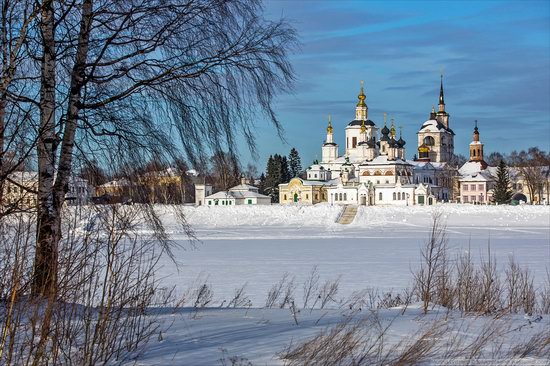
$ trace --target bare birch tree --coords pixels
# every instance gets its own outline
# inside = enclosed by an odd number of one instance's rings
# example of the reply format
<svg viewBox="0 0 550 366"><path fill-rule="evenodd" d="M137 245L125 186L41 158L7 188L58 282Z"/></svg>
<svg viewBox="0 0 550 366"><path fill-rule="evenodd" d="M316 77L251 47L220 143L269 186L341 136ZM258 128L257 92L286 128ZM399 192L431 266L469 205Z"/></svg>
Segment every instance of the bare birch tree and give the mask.
<svg viewBox="0 0 550 366"><path fill-rule="evenodd" d="M41 49L38 59L40 67L40 117L37 154L39 177L37 245L33 294L48 297L56 292L56 268L62 209L75 157L94 158L122 166L135 164L154 156L174 158L184 154L193 165L204 162L208 152L223 150L235 153L235 139L241 132L254 150L252 116L262 113L279 129L279 124L272 107L273 97L279 92L287 90L293 81L293 72L288 60L288 52L296 43L294 31L284 20L273 22L263 19L260 2L247 0L149 0L145 1L83 0L74 2L44 1L41 5L38 42Z"/></svg>

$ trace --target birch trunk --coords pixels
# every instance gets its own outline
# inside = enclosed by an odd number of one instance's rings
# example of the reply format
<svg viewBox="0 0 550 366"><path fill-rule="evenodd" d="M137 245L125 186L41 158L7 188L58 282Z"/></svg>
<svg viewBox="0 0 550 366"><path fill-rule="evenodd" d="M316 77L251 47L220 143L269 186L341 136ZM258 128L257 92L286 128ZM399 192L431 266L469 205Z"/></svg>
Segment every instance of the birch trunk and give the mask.
<svg viewBox="0 0 550 366"><path fill-rule="evenodd" d="M41 11L41 19L40 28L43 39L43 56L41 62L40 118L40 132L37 149L39 180L38 185L38 208L37 239L32 288L33 295L48 297L56 292L57 274L57 244L59 240L59 204L55 202L52 190L55 176L55 154L57 144L55 130L55 88L56 84L55 75L56 58L55 47L54 11L53 2L45 2Z"/></svg>

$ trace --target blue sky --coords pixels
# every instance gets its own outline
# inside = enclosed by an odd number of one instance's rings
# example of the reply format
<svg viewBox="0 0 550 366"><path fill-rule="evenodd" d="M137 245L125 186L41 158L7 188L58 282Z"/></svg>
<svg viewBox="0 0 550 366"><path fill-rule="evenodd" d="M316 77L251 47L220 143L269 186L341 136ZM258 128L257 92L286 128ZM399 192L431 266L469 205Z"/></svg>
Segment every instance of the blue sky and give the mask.
<svg viewBox="0 0 550 366"><path fill-rule="evenodd" d="M325 137L327 115L332 114L336 142L340 144L342 154L344 128L353 118L360 80L364 80L370 118L382 127L384 111L394 118L397 125L403 125L408 159L417 151L416 132L428 116L432 106L437 104L440 71L444 69L445 103L450 116L450 126L455 132L455 152L467 155L474 123L477 118L486 153L494 151L508 152L536 145L546 150L550 149L550 8L549 1L383 1L295 1L272 0L265 3L266 16L272 19L284 17L296 27L302 46L291 57L298 79L292 94L279 97L275 109L285 129L285 141L278 140L275 129L260 119L257 123L259 159L252 159L245 147L241 148L244 164L249 158L262 170L269 154L287 154L291 147L297 147L305 167L321 155L321 145Z"/></svg>

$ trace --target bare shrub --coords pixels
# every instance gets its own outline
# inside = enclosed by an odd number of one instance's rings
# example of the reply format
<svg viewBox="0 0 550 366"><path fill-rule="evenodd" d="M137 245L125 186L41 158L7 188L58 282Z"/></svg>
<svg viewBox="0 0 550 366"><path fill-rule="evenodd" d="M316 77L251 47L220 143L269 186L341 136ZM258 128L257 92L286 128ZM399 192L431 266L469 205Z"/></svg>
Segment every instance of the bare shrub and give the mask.
<svg viewBox="0 0 550 366"><path fill-rule="evenodd" d="M550 272L548 268L547 267L545 280L541 290L540 289L540 294L538 304L538 311L541 313L546 314L550 314Z"/></svg>
<svg viewBox="0 0 550 366"><path fill-rule="evenodd" d="M248 283L245 283L244 285L239 288L234 289L234 294L232 299L228 303L227 307L235 307L233 308L247 306L250 302L250 300L246 294L246 288Z"/></svg>
<svg viewBox="0 0 550 366"><path fill-rule="evenodd" d="M316 264L312 269L308 277L305 281L303 285L303 308L307 308L309 300L316 294L318 290L320 277Z"/></svg>
<svg viewBox="0 0 550 366"><path fill-rule="evenodd" d="M447 248L446 227L442 220L442 216L441 212L435 212L432 217L432 225L427 242L421 250L421 263L419 269L413 273L416 287L422 302L424 313L427 313L430 302L434 301L437 294L437 287L438 279L446 276L447 269L446 266L448 262L447 257ZM445 279L443 286L448 282ZM445 295L439 294L442 299Z"/></svg>
<svg viewBox="0 0 550 366"><path fill-rule="evenodd" d="M284 273L280 281L272 286L268 293L265 306L267 308L271 308L275 306L278 306L283 309L285 305L289 305L293 298L293 294L295 287L295 280L293 276L291 279L289 273Z"/></svg>
<svg viewBox="0 0 550 366"><path fill-rule="evenodd" d="M324 309L326 305L332 302L336 302L336 296L339 289L340 277L339 275L336 279L332 280L328 280L321 286L320 291L318 297L321 310Z"/></svg>
<svg viewBox="0 0 550 366"><path fill-rule="evenodd" d="M140 353L153 336L161 333L162 325L152 309L173 303L172 290L160 287L154 275L164 251L155 240L141 235L136 229L141 219L140 207L105 206L88 208L77 215L75 210L66 210L63 222L63 238L60 243L57 296L38 301L29 296L32 273L32 253L35 237L29 227L34 225L35 216L24 216L1 219L0 250L11 259L0 264L1 278L0 323L2 331L0 346L0 364L89 364L122 363ZM92 219L96 220L93 228L85 223Z"/></svg>

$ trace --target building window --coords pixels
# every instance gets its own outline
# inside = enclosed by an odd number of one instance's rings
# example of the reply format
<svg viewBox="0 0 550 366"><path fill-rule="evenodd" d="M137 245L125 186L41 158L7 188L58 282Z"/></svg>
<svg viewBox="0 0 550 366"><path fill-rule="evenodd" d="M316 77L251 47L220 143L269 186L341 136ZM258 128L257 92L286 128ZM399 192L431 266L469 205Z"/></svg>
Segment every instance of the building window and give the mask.
<svg viewBox="0 0 550 366"><path fill-rule="evenodd" d="M315 194L315 200L318 200L318 194Z"/></svg>
<svg viewBox="0 0 550 366"><path fill-rule="evenodd" d="M287 196L286 193L283 197L284 200L287 200Z"/></svg>
<svg viewBox="0 0 550 366"><path fill-rule="evenodd" d="M396 200L396 192L393 192L393 200Z"/></svg>
<svg viewBox="0 0 550 366"><path fill-rule="evenodd" d="M309 195L307 193L306 195L306 199L309 199Z"/></svg>
<svg viewBox="0 0 550 366"><path fill-rule="evenodd" d="M468 191L468 185L466 184L464 184L462 188L463 188L464 191Z"/></svg>
<svg viewBox="0 0 550 366"><path fill-rule="evenodd" d="M468 203L468 196L463 196L463 200L462 198L463 203Z"/></svg>
<svg viewBox="0 0 550 366"><path fill-rule="evenodd" d="M476 202L476 196L470 196L470 201L472 202Z"/></svg>
<svg viewBox="0 0 550 366"><path fill-rule="evenodd" d="M426 136L424 139L424 144L428 146L433 146L435 145L435 141L433 137L431 136Z"/></svg>
<svg viewBox="0 0 550 366"><path fill-rule="evenodd" d="M334 200L337 201L338 201L338 193L334 194Z"/></svg>
<svg viewBox="0 0 550 366"><path fill-rule="evenodd" d="M357 144L357 137L353 137L352 140L352 147L355 148L356 148Z"/></svg>
<svg viewBox="0 0 550 366"><path fill-rule="evenodd" d="M483 184L479 184L478 186L478 190L481 191L485 190L484 189L484 188Z"/></svg>
<svg viewBox="0 0 550 366"><path fill-rule="evenodd" d="M382 201L382 192L379 192L379 200Z"/></svg>
<svg viewBox="0 0 550 366"><path fill-rule="evenodd" d="M317 174L314 174L314 177L317 178Z"/></svg>
<svg viewBox="0 0 550 366"><path fill-rule="evenodd" d="M399 191L397 194L397 199L400 200L401 200L401 194Z"/></svg>
<svg viewBox="0 0 550 366"><path fill-rule="evenodd" d="M476 185L475 184L471 184L470 186L470 190L473 191L477 190L476 189Z"/></svg>
<svg viewBox="0 0 550 366"><path fill-rule="evenodd" d="M339 193L339 200L342 201L342 193Z"/></svg>
<svg viewBox="0 0 550 366"><path fill-rule="evenodd" d="M347 194L345 193L344 192L343 197L344 201L347 201Z"/></svg>
<svg viewBox="0 0 550 366"><path fill-rule="evenodd" d="M247 201L248 204L252 204L252 199L248 199L248 203Z"/></svg>

